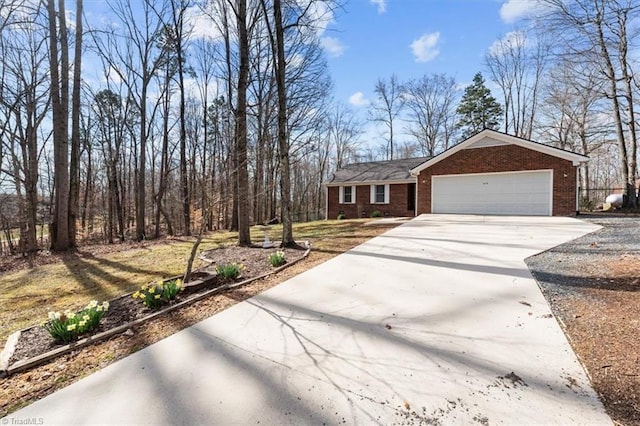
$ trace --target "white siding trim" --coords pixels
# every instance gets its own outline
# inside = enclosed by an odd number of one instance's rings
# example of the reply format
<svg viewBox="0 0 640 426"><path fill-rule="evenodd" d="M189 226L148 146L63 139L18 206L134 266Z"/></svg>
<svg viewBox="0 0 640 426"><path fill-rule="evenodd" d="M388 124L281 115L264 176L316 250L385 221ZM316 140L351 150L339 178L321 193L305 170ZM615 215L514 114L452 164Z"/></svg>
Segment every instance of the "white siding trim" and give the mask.
<svg viewBox="0 0 640 426"><path fill-rule="evenodd" d="M390 185L388 184L384 184L384 202L376 202L376 187L383 184L374 184L370 185L370 204L389 204L390 200Z"/></svg>
<svg viewBox="0 0 640 426"><path fill-rule="evenodd" d="M349 185L345 186L340 186L339 189L339 204L355 204L356 196L356 186L352 186ZM351 202L344 202L344 188L346 187L350 187L351 189Z"/></svg>

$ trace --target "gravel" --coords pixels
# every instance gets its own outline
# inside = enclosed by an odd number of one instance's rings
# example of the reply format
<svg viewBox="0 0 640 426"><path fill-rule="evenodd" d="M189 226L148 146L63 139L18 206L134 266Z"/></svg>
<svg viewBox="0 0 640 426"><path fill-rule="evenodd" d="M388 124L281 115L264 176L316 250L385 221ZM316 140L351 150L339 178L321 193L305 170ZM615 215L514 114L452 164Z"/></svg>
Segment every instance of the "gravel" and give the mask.
<svg viewBox="0 0 640 426"><path fill-rule="evenodd" d="M526 264L552 305L555 298L561 296L587 296L579 289L590 288L607 288L609 280L601 278L595 278L593 273L593 269L626 255L640 255L640 216L629 216L619 215L615 216L583 215L580 219L602 226L604 228L526 259Z"/></svg>

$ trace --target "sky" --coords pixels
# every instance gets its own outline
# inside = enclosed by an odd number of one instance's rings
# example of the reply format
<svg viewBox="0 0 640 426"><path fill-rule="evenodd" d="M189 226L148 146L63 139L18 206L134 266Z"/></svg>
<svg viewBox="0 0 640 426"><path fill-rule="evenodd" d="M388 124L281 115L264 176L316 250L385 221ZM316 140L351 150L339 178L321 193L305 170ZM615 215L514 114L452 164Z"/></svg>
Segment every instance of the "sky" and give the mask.
<svg viewBox="0 0 640 426"><path fill-rule="evenodd" d="M332 21L322 35L335 90L337 100L351 104L355 108L365 108L374 97L373 89L378 78L388 79L394 73L401 82L433 73L446 73L462 85L470 83L477 72L484 71L483 57L492 44L516 29L520 20L533 5L533 0L349 0L342 10L337 10Z"/></svg>
<svg viewBox="0 0 640 426"><path fill-rule="evenodd" d="M522 20L535 6L537 0L336 0L344 4L331 13L317 12L323 17L318 34L324 47L333 84L335 101L351 106L365 125L361 139L369 146L382 146L384 139L382 125L367 121L370 103L375 99L374 89L377 79L389 79L394 73L402 83L426 74L443 73L455 79L461 90L470 83L477 72L485 71L484 56L494 43L523 26ZM207 17L195 6L189 20L193 26L193 36L197 38L201 36L216 37L217 32ZM85 14L94 25L104 21L108 7L105 0L85 0ZM85 65L86 79L99 72L97 63L93 75L90 65ZM405 131L399 133L399 142L410 139ZM497 88L488 80L487 86L493 89L494 96L498 97ZM311 0L296 0L302 2Z"/></svg>

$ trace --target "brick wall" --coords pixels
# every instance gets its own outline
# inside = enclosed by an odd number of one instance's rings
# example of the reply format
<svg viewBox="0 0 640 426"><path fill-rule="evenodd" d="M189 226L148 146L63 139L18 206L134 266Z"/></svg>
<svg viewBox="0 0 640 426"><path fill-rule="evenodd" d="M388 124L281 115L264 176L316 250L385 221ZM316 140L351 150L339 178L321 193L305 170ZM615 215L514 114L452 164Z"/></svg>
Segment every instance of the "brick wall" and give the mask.
<svg viewBox="0 0 640 426"><path fill-rule="evenodd" d="M328 187L328 210L327 219L335 219L340 212L344 212L346 218L353 218L370 217L372 212L378 210L383 216L406 217L413 217L415 212L407 209L408 205L408 188L409 184L389 184L389 204L370 204L370 185L356 185L356 202L353 204L339 204L339 187L335 186Z"/></svg>
<svg viewBox="0 0 640 426"><path fill-rule="evenodd" d="M418 196L417 208L418 214L431 213L431 176L438 175L501 172L527 170L553 169L553 216L574 216L576 212L576 167L572 166L572 162L515 145L499 146L461 150L421 172L418 178L417 190Z"/></svg>

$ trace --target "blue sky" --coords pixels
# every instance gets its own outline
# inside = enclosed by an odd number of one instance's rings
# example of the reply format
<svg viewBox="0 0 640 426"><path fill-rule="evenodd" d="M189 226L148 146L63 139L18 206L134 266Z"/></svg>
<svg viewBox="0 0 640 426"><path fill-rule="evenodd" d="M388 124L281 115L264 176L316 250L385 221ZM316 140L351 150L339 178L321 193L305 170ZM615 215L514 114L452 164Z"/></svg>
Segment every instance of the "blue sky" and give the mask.
<svg viewBox="0 0 640 426"><path fill-rule="evenodd" d="M374 98L373 89L378 78L388 78L395 73L401 81L433 73L445 73L463 84L470 83L476 72L484 70L483 57L488 48L497 40L516 28L518 21L533 4L530 0L350 0L343 10L337 10L333 20L323 35L337 100L351 103L355 106L366 107L367 101Z"/></svg>

